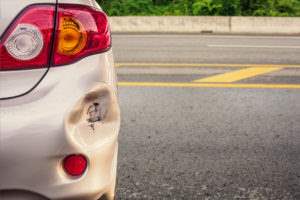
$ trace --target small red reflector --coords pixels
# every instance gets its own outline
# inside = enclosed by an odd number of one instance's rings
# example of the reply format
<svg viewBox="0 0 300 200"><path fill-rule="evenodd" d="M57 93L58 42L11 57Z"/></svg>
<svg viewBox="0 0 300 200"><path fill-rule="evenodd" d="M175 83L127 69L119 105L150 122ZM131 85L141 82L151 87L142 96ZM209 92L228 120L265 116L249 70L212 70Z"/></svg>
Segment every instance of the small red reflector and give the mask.
<svg viewBox="0 0 300 200"><path fill-rule="evenodd" d="M85 156L81 155L68 155L63 161L63 167L66 173L71 176L82 176L85 171L87 167L87 160Z"/></svg>

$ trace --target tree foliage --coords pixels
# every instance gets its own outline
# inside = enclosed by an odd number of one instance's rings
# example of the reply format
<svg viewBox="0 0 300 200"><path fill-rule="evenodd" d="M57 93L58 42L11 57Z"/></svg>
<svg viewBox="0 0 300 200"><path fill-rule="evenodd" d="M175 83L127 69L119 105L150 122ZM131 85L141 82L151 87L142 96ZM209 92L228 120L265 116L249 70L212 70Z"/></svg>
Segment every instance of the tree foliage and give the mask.
<svg viewBox="0 0 300 200"><path fill-rule="evenodd" d="M198 16L202 15L217 16L221 15L224 16L240 16L238 15L247 16L300 16L300 0L98 0L99 3L108 14L112 16L153 15L187 15Z"/></svg>

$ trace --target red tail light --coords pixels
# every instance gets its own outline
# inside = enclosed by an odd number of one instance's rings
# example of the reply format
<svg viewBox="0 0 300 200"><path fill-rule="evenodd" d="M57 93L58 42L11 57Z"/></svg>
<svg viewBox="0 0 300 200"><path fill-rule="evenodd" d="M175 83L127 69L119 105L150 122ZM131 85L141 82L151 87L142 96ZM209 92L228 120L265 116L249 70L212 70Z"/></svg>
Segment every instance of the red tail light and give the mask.
<svg viewBox="0 0 300 200"><path fill-rule="evenodd" d="M109 48L111 44L111 40L107 16L104 13L87 6L80 5L60 4L58 10L58 16L57 21L55 47L53 61L53 65L59 65L68 64L76 61L79 59L89 55L105 51Z"/></svg>
<svg viewBox="0 0 300 200"><path fill-rule="evenodd" d="M55 7L52 5L33 5L26 8L13 23L10 27L5 33L1 39L0 44L0 70L16 70L28 68L30 69L35 68L39 68L48 67L50 57L51 41L54 25L54 19Z"/></svg>
<svg viewBox="0 0 300 200"><path fill-rule="evenodd" d="M0 45L0 70L12 70L29 69L49 67L49 63L54 66L69 64L89 55L103 52L109 49L111 45L111 39L107 16L102 12L88 6L71 4L58 4L56 19L55 19L55 5L34 5L26 7L1 38ZM56 21L56 27L54 27L54 21ZM52 39L55 38L54 44Z"/></svg>

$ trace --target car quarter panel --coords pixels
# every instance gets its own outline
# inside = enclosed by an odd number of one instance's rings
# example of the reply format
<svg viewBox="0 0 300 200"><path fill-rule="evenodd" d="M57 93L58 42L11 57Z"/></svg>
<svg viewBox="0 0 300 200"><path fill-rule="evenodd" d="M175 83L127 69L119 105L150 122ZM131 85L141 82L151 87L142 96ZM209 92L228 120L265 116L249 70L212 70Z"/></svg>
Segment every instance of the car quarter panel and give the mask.
<svg viewBox="0 0 300 200"><path fill-rule="evenodd" d="M95 1L97 0L58 0L58 3L70 3L75 4L73 3L77 4L86 5L100 9L101 9L97 2Z"/></svg>
<svg viewBox="0 0 300 200"><path fill-rule="evenodd" d="M68 198L75 199L80 195L97 194L105 193L109 188L109 183L113 182L115 171L117 151L117 139L120 123L120 114L116 91L116 81L113 63L112 51L87 57L73 64L69 65L51 68L48 74L35 90L23 97L8 100L0 101L0 127L1 131L0 138L0 155L1 159L0 168L0 190L21 189L37 193L52 199ZM87 155L89 162L88 172L78 179L70 178L63 172L61 162L65 155L77 153ZM99 103L106 109L105 115L101 120L89 121L90 115L88 109L95 103Z"/></svg>

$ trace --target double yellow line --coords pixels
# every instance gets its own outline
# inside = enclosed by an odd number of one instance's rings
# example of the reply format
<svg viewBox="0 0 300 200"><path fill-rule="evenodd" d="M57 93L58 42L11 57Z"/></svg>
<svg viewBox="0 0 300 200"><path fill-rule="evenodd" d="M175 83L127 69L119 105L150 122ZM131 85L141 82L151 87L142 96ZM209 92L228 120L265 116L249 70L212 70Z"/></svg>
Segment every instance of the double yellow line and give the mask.
<svg viewBox="0 0 300 200"><path fill-rule="evenodd" d="M201 63L116 63L116 65L115 65L117 68L122 67L127 67L131 68L140 67L145 67L174 68L223 68L241 68L250 67L269 68L279 67L284 68L300 68L300 64L221 64Z"/></svg>
<svg viewBox="0 0 300 200"><path fill-rule="evenodd" d="M195 83L175 82L119 82L118 84L119 86L128 87L157 87L186 88L241 88L248 89L246 88L253 89L300 89L300 84L245 84L215 83Z"/></svg>
<svg viewBox="0 0 300 200"><path fill-rule="evenodd" d="M164 68L168 67L179 68L186 67L184 68L198 67L196 68L205 67L228 67L243 68L241 69L226 73L203 78L195 80L191 83L187 82L188 83L180 82L182 83L174 82L119 82L119 86L134 87L171 87L194 88L235 88L272 89L300 89L300 84L247 84L233 83L235 82L257 76L282 70L282 69L287 68L300 68L300 65L276 65L272 64L268 65L246 64L190 64L156 63L120 63L116 65L119 67L159 67Z"/></svg>

